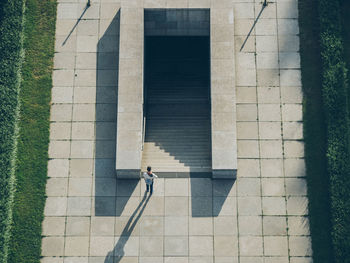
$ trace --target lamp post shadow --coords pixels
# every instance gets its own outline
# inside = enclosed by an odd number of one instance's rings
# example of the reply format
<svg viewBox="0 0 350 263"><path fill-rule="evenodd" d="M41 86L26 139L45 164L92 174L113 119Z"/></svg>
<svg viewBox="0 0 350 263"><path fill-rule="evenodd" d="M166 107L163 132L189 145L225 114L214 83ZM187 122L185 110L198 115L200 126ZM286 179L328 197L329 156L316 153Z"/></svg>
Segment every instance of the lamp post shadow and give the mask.
<svg viewBox="0 0 350 263"><path fill-rule="evenodd" d="M252 26L246 37L246 38L243 43L239 51L241 52L245 45L252 32L260 17L262 13L267 6L268 5L266 0L265 0L262 5L262 7Z"/></svg>
<svg viewBox="0 0 350 263"><path fill-rule="evenodd" d="M78 19L77 20L75 24L63 42L62 45L63 46L65 45L67 41L70 37L73 32L78 25L79 23L82 19L85 13L90 6L90 0L89 0L88 4L85 7L82 13Z"/></svg>
<svg viewBox="0 0 350 263"><path fill-rule="evenodd" d="M105 259L104 263L119 263L125 255L124 248L127 242L143 213L150 199L151 195L150 194L147 198L147 193L145 192L143 197L141 201L138 206L130 217L126 225L123 230L119 239L113 250L109 252Z"/></svg>

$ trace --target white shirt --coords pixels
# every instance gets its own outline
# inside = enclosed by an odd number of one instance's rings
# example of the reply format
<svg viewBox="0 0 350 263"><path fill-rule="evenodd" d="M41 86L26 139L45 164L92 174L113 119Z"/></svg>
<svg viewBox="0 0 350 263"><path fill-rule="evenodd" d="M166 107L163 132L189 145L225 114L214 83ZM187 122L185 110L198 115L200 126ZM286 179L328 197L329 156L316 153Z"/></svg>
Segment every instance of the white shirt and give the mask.
<svg viewBox="0 0 350 263"><path fill-rule="evenodd" d="M159 177L155 174L153 173L152 172L153 176L149 176L147 172L143 172L145 173L143 174L146 184L152 184L154 178L158 178Z"/></svg>

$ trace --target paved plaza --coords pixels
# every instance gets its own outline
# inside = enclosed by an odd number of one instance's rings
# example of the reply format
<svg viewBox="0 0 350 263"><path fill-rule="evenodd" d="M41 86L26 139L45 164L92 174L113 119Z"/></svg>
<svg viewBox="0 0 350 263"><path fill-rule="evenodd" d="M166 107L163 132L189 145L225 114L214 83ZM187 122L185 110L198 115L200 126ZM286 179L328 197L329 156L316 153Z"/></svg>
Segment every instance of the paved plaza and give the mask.
<svg viewBox="0 0 350 263"><path fill-rule="evenodd" d="M92 0L90 8L86 9L86 2L79 0L59 0L57 11L56 38L52 96L47 195L43 226L42 263L275 263L312 263L311 239L309 233L307 192L305 174L302 115L302 99L299 48L298 8L296 0L284 0L272 1L261 13L251 34L246 38L262 8L260 1L248 0L214 0L218 5L234 5L234 27L235 43L230 53L235 56L238 171L236 180L214 180L207 178L158 178L155 183L155 191L152 197L145 196L145 185L143 181L133 180L117 180L115 175L117 99L119 43L119 18L120 0ZM206 0L143 0L144 8L210 8L211 2ZM124 0L130 5L137 5L140 0Z"/></svg>

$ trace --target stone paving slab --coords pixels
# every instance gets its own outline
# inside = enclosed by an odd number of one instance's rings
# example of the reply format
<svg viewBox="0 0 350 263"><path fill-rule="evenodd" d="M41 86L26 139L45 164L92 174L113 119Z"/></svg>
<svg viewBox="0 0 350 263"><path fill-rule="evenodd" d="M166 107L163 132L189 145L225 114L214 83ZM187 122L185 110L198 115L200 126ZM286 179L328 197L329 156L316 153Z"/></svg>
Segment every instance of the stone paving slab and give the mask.
<svg viewBox="0 0 350 263"><path fill-rule="evenodd" d="M247 35L261 9L261 3L257 1L215 0L146 0L142 1L106 0L92 0L92 5L85 13L76 28L72 31L85 6L85 0L59 0L54 65L51 116L47 194L43 226L42 263L113 263L117 262L140 263L278 263L312 263L312 254L308 218L305 173L302 114L302 96L300 69L298 15L295 1L272 1L264 10L247 40ZM152 8L169 7L217 7L221 8L234 7L234 46L219 45L215 50L218 58L230 57L234 49L236 82L238 154L237 181L221 181L204 178L158 179L155 184L155 191L152 197L144 199L145 183L138 181L115 180L115 149L117 81L127 83L132 91L137 81L127 77L117 77L119 55L118 44L119 38L118 19L115 15L122 4L131 7L143 6Z"/></svg>

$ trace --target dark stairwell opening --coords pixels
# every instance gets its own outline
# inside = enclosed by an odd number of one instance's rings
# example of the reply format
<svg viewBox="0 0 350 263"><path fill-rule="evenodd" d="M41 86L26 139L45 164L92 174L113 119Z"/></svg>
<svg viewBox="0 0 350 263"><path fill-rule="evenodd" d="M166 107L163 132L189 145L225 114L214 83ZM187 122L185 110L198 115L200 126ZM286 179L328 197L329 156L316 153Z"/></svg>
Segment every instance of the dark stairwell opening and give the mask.
<svg viewBox="0 0 350 263"><path fill-rule="evenodd" d="M145 135L143 149L142 168L144 171L149 164L153 169L158 175L173 177L211 177L211 155L210 90L210 41L209 36L145 36L144 92Z"/></svg>

